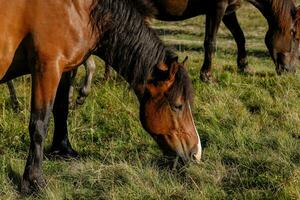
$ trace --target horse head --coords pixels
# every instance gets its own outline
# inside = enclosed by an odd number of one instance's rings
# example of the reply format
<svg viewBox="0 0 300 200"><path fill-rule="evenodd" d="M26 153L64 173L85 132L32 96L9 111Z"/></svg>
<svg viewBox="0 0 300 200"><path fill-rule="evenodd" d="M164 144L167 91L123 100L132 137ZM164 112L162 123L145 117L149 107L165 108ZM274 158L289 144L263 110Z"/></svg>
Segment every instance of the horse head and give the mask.
<svg viewBox="0 0 300 200"><path fill-rule="evenodd" d="M265 38L265 42L268 48L270 54L276 66L276 71L279 75L285 72L290 72L295 73L298 60L299 53L298 48L299 50L300 28L300 10L299 8L289 12L285 19L281 19L278 24L273 24L273 26L270 26Z"/></svg>
<svg viewBox="0 0 300 200"><path fill-rule="evenodd" d="M187 73L184 67L184 63L178 63L178 58L176 57L168 60L164 63L160 64L153 73L152 77L147 82L143 89L144 91L141 100L140 115L142 124L155 140L165 155L178 155L185 161L191 161L200 162L202 150L200 140L193 118L191 110L191 83Z"/></svg>

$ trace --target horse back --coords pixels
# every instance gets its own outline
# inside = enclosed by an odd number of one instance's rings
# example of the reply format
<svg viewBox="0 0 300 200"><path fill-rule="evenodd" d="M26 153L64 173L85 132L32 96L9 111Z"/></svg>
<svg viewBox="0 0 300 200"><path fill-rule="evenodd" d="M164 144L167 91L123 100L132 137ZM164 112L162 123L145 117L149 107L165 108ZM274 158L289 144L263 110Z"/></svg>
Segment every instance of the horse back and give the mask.
<svg viewBox="0 0 300 200"><path fill-rule="evenodd" d="M27 52L36 52L38 58L44 62L51 62L51 58L55 62L59 57L59 61L63 67L62 71L68 70L76 66L81 63L87 53L95 42L89 23L89 13L92 0L53 0L49 1L41 0L0 0L0 25L1 29L0 38L0 81L13 61L14 55L19 46L26 37L30 37L33 44L28 46Z"/></svg>
<svg viewBox="0 0 300 200"><path fill-rule="evenodd" d="M152 0L153 4L157 8L158 12L156 18L160 20L169 21L178 21L188 19L196 16L209 14L216 9L217 5L218 4L222 3L226 4L227 9L226 10L226 15L235 11L241 6L242 2L242 0Z"/></svg>

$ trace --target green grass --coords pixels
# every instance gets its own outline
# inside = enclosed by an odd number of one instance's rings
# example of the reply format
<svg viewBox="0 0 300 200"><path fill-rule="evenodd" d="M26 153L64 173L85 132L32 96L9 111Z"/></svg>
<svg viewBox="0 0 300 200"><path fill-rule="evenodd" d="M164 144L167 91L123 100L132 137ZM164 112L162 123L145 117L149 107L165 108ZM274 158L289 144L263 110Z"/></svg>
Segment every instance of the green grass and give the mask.
<svg viewBox="0 0 300 200"><path fill-rule="evenodd" d="M265 20L253 7L247 4L237 12L247 39L247 49L249 53L249 63L259 74L252 76L239 75L236 71L236 49L235 44L228 30L222 25L218 35L217 53L213 62L213 74L218 80L218 84L204 84L199 79L199 72L203 59L204 16L178 23L154 22L154 27L158 29L162 38L168 45L176 48L182 60L187 54L189 58L188 67L195 91L195 99L193 110L196 123L204 148L202 164L187 166L180 170L170 170L158 167L162 156L156 144L142 128L138 119L138 106L136 98L128 89L128 85L119 78L102 84L103 64L99 59L97 62L99 66L94 80L92 93L84 105L70 113L69 122L70 139L75 149L79 151L81 159L68 161L44 159L43 168L48 187L40 193L24 197L19 192L20 176L23 172L29 144L28 132L30 81L29 77L19 78L16 82L18 96L22 107L21 112L17 114L12 111L6 86L1 84L0 112L0 199L217 199L300 199L300 74L292 75L276 76L273 64L264 45L264 35L267 28ZM51 143L53 128L52 122L46 142L46 150ZM84 74L82 70L80 74L81 79ZM77 87L81 84L79 77Z"/></svg>

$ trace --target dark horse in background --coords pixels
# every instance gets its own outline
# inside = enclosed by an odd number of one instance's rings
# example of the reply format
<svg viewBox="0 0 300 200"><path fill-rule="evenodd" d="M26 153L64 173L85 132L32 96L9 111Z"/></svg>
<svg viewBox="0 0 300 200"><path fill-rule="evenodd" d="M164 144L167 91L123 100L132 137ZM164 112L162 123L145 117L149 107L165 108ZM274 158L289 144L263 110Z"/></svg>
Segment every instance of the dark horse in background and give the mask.
<svg viewBox="0 0 300 200"><path fill-rule="evenodd" d="M232 34L237 44L238 50L237 64L240 72L248 72L248 65L245 47L245 38L236 16L236 10L242 5L243 1L241 0L157 0L153 0L154 3L159 12L158 11L157 19L168 21L182 20L197 16L202 14L206 14L206 28L204 44L205 52L204 62L201 71L200 76L202 80L206 81L211 79L211 70L212 56L216 47L216 37L221 21L222 21ZM265 38L265 42L271 56L276 66L277 73L280 74L284 71L294 72L295 70L298 57L299 39L299 18L300 12L295 6L293 0L246 0L256 7L261 12L268 22L269 28Z"/></svg>
<svg viewBox="0 0 300 200"><path fill-rule="evenodd" d="M208 82L212 80L211 67L213 54L216 46L216 37L221 21L225 24L232 34L236 42L238 50L237 65L240 72L248 72L249 70L245 45L245 37L237 19L236 11L242 4L243 0L146 0L156 8L157 12L155 18L165 21L176 21L188 19L200 15L206 14L206 28L204 44L205 54L204 62L201 69L200 76L201 79ZM271 56L276 66L277 73L280 74L285 71L290 72L295 72L298 57L299 37L299 23L300 11L295 6L293 0L244 0L251 3L261 12L268 22L269 28L265 38L265 42ZM82 104L90 91L90 86L92 75L94 71L95 65L91 58L86 67L87 73L84 86L80 89L80 94L77 99L77 103ZM104 79L108 79L110 72L109 65L106 65Z"/></svg>
<svg viewBox="0 0 300 200"><path fill-rule="evenodd" d="M179 156L186 161L192 160L198 162L201 158L201 145L199 136L196 129L191 111L191 83L183 63L179 63L176 55L165 47L157 35L149 26L146 19L152 16L152 7L147 2L140 0L55 0L48 1L42 0L28 0L24 1L14 0L0 0L0 8L1 14L0 23L1 30L0 37L0 82L4 83L18 76L31 73L32 79L31 113L29 126L30 140L29 153L22 181L21 190L26 193L45 185L42 173L43 147L48 128L49 119L53 111L55 126L52 151L65 156L76 156L76 152L72 148L68 138L67 122L68 112L68 94L71 82L70 72L83 63L90 54L95 54L111 65L130 84L138 98L140 105L140 117L142 125L156 141L164 153Z"/></svg>
<svg viewBox="0 0 300 200"><path fill-rule="evenodd" d="M236 42L238 50L237 63L238 71L243 73L251 71L248 66L247 56L245 46L245 36L239 24L236 14L236 10L242 6L243 0L147 0L153 3L153 4L158 11L155 17L159 20L166 21L178 21L187 19L201 15L206 15L206 27L204 43L205 54L204 61L201 69L200 76L201 80L206 81L210 81L212 77L211 70L212 58L216 48L216 37L221 21L222 21L232 34ZM298 57L299 39L299 22L300 12L295 6L293 0L244 0L249 2L259 10L267 20L269 27L265 38L265 42L271 56L276 66L277 73L280 74L285 71L290 72L295 72ZM107 79L109 75L109 66L106 65L105 79Z"/></svg>

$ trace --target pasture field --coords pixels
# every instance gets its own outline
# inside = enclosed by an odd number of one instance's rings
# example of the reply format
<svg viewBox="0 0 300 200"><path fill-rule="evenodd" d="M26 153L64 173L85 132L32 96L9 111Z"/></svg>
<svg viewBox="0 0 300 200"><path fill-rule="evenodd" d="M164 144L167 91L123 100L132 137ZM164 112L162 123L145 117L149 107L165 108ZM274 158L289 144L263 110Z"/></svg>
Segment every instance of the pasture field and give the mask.
<svg viewBox="0 0 300 200"><path fill-rule="evenodd" d="M43 163L44 174L48 184L47 188L37 194L30 196L22 196L19 192L20 177L23 172L29 145L28 127L30 95L30 76L19 78L15 82L21 107L20 113L14 113L10 105L8 91L5 85L1 85L0 106L0 199L146 199L213 199L217 200L226 199L300 199L300 74L279 76L275 76L275 69L264 44L264 37L267 27L266 22L259 12L247 3L238 13L239 19L246 36L250 66L257 70L254 75L237 75L236 64L236 46L228 30L222 25L218 35L217 50L213 64L214 68L214 75L219 81L215 84L204 84L199 79L199 72L203 59L204 16L176 23L152 22L166 44L175 48L183 61L185 55L189 56L188 68L195 91L195 96L193 110L197 128L204 148L202 164L190 165L178 170L167 169L160 166L160 162L163 158L155 142L142 128L139 121L137 99L122 79L118 77L105 83L102 82L103 62L97 59L98 68L93 83L93 91L84 105L70 112L69 123L70 138L74 148L80 153L80 160L53 160L46 157ZM51 143L53 128L52 120L46 143L46 151ZM80 71L76 86L79 87L84 73Z"/></svg>

